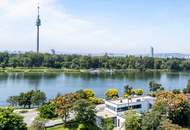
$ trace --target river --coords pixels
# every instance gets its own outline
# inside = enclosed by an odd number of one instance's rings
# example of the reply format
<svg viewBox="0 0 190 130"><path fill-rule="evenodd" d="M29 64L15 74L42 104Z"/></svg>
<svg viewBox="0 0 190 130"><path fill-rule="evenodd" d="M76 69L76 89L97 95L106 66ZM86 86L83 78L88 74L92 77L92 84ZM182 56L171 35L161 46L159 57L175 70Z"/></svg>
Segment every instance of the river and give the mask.
<svg viewBox="0 0 190 130"><path fill-rule="evenodd" d="M134 88L142 88L146 94L149 90L148 87L149 82L153 80L157 82L162 84L163 87L167 90L171 90L175 88L179 89L183 89L186 85L187 81L190 77L190 73L178 72L128 72L130 73L107 74L88 74L80 73L76 74L70 73L17 73L0 73L0 106L7 105L6 101L9 96L17 95L21 92L25 92L34 89L40 89L46 93L48 99L52 98L58 94L58 93L62 94L76 91L82 89L89 88L93 89L97 97L104 97L104 94L107 88L116 88L119 90L120 96L123 92L123 86L127 84Z"/></svg>

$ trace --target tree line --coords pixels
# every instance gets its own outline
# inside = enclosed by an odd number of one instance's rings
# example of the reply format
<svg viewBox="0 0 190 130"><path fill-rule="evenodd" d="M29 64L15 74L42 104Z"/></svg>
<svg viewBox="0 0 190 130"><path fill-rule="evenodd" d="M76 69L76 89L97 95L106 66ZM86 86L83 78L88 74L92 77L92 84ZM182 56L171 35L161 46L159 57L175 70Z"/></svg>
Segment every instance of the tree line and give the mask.
<svg viewBox="0 0 190 130"><path fill-rule="evenodd" d="M137 56L133 56L117 57L105 55L103 56L92 56L88 55L88 56L79 55L75 55L53 54L43 53L37 54L32 52L20 53L14 54L6 52L0 52L0 67L14 67L12 68L21 67L28 67L26 68L39 67L59 68L78 69L96 69L100 68L107 69L136 69L140 70L153 69L164 69L178 71L190 70L190 61L189 59L169 58L157 58Z"/></svg>

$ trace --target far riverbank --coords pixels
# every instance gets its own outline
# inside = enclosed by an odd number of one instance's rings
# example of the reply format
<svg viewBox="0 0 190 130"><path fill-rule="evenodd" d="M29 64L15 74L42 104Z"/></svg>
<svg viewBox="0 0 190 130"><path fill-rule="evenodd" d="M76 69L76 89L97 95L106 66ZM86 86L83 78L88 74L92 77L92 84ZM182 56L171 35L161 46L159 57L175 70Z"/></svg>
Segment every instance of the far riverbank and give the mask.
<svg viewBox="0 0 190 130"><path fill-rule="evenodd" d="M25 73L55 73L59 72L68 73L119 73L136 72L176 72L178 71L173 71L166 69L148 69L144 70L134 69L105 69L101 68L95 69L68 69L62 68L58 69L54 68L38 67L30 68L19 67L15 68L9 67L5 67L7 68L0 68L0 73L18 72Z"/></svg>

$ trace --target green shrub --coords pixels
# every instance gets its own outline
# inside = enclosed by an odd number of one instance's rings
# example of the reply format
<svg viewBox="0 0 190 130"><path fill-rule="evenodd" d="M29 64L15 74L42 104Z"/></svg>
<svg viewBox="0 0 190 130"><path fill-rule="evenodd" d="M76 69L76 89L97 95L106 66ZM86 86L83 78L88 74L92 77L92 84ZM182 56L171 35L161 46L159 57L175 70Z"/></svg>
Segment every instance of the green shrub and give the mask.
<svg viewBox="0 0 190 130"><path fill-rule="evenodd" d="M38 118L34 118L36 119L32 122L31 130L44 130L45 129L45 125L46 121L42 119Z"/></svg>
<svg viewBox="0 0 190 130"><path fill-rule="evenodd" d="M50 119L57 117L55 110L55 106L51 103L49 103L51 102L47 103L43 105L38 109L40 113L39 114L39 115L41 118Z"/></svg>
<svg viewBox="0 0 190 130"><path fill-rule="evenodd" d="M92 91L94 90L89 89L85 89L83 90L85 95L87 99L95 96L94 92Z"/></svg>
<svg viewBox="0 0 190 130"><path fill-rule="evenodd" d="M118 90L114 88L111 88L107 90L105 94L107 99L111 99L118 98Z"/></svg>
<svg viewBox="0 0 190 130"><path fill-rule="evenodd" d="M143 95L143 90L141 89L135 89L133 90L135 95L140 95L138 96Z"/></svg>
<svg viewBox="0 0 190 130"><path fill-rule="evenodd" d="M26 124L23 121L23 117L20 116L13 112L15 110L12 108L0 108L0 130L27 130Z"/></svg>
<svg viewBox="0 0 190 130"><path fill-rule="evenodd" d="M98 98L94 97L90 97L89 100L92 104L103 104L104 103L103 99Z"/></svg>

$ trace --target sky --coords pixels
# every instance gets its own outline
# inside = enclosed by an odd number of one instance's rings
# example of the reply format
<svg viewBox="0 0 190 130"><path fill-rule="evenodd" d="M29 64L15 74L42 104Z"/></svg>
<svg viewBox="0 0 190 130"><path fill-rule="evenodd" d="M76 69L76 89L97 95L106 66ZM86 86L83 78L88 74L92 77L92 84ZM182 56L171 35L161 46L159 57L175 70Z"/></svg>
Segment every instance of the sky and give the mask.
<svg viewBox="0 0 190 130"><path fill-rule="evenodd" d="M173 53L190 53L190 0L111 0L39 0L41 8L40 13L42 24L40 28L40 52L49 52L51 48L56 50L56 52L69 53L114 53L137 54L145 54L150 53L150 46L153 46L156 53L164 53L168 52ZM37 15L37 6L38 0L0 0L0 51L36 51L36 28L35 23Z"/></svg>

